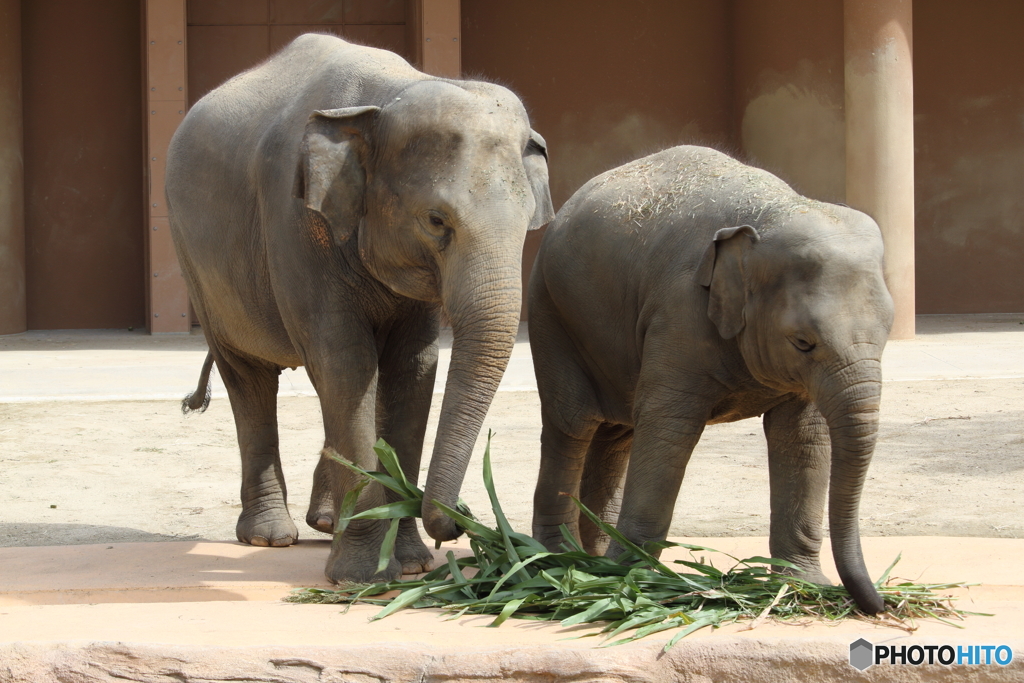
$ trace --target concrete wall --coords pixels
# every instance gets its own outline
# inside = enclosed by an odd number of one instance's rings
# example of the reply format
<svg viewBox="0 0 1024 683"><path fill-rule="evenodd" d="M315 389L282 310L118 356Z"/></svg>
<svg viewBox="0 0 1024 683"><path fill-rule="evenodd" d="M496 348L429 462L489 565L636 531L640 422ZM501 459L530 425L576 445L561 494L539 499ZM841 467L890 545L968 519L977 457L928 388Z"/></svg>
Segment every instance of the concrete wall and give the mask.
<svg viewBox="0 0 1024 683"><path fill-rule="evenodd" d="M914 4L914 29L917 238L917 298L919 313L1024 312L1024 73L1024 41L1020 38L1024 20L1024 3L1014 0L930 0Z"/></svg>
<svg viewBox="0 0 1024 683"><path fill-rule="evenodd" d="M524 99L533 124L549 143L551 193L556 210L589 178L628 161L677 143L694 142L728 148L733 145L731 24L731 3L700 0L647 0L625 3L614 0L518 0L514 3L485 0L462 0L463 74L467 77L483 77L508 85ZM542 235L530 233L524 251L524 286Z"/></svg>
<svg viewBox="0 0 1024 683"><path fill-rule="evenodd" d="M0 0L0 334L24 333L27 324L26 313L25 264L23 145L21 31L21 0Z"/></svg>
<svg viewBox="0 0 1024 683"><path fill-rule="evenodd" d="M188 0L188 67L190 104L227 79L261 62L300 34L308 32L329 32L360 43L391 50L408 58L410 45L406 25L409 8L409 0L347 0L343 2L318 0Z"/></svg>
<svg viewBox="0 0 1024 683"><path fill-rule="evenodd" d="M614 0L520 0L514 3L497 3L486 0L462 0L463 72L466 77L482 76L508 85L522 97L531 111L533 126L545 136L551 148L551 189L556 208L585 182L598 173L671 144L694 140L723 146L732 142L731 71L728 3L697 0L618 2Z"/></svg>
<svg viewBox="0 0 1024 683"><path fill-rule="evenodd" d="M711 144L737 152L772 170L810 196L843 202L845 193L843 0L519 0L515 3L461 0L462 73L506 82L524 98L536 127L550 143L552 195L557 208L588 178L633 158L681 141ZM143 325L145 317L142 187L140 1L1 0L0 8L21 7L22 71L7 63L19 51L7 40L0 70L3 187L0 191L0 262L4 302L17 305L20 286L26 313L2 313L26 321L4 330ZM1024 4L1016 0L920 0L914 3L914 90L916 163L917 311L922 313L1024 311L1024 228L1024 45L1017 34L1024 23ZM416 58L420 47L412 30L422 0L188 0L188 93L190 102L305 30L328 30ZM18 137L13 92L23 87L24 151L24 249L19 242ZM523 256L527 275L541 235L531 233ZM25 250L23 286L12 274Z"/></svg>
<svg viewBox="0 0 1024 683"><path fill-rule="evenodd" d="M69 0L34 0L23 3L23 51L27 312L29 329L125 327L144 324L144 297L142 233L140 14L139 0L108 0L98 3Z"/></svg>
<svg viewBox="0 0 1024 683"><path fill-rule="evenodd" d="M780 176L804 194L822 200L843 201L845 192L844 56L843 33L843 0L736 0L734 29L736 132L746 158Z"/></svg>

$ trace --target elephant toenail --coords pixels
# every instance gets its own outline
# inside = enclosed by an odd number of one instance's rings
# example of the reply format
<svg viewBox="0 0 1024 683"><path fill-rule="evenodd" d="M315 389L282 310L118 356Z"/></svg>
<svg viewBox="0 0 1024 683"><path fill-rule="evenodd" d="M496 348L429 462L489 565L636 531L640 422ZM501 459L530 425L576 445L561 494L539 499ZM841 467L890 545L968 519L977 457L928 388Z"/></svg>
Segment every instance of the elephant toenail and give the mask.
<svg viewBox="0 0 1024 683"><path fill-rule="evenodd" d="M255 536L250 539L250 544L255 546L266 547L270 545L267 539L263 537L259 536Z"/></svg>

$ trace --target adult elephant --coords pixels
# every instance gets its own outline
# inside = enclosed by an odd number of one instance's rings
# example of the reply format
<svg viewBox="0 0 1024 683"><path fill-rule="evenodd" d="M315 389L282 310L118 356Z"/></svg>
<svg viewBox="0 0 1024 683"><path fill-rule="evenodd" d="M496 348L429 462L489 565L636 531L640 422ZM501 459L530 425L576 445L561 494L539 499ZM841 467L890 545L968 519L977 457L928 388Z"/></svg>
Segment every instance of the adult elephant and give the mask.
<svg viewBox="0 0 1024 683"><path fill-rule="evenodd" d="M764 415L771 489L770 554L794 563L805 578L826 583L819 564L823 509L827 492L832 548L842 581L866 613L884 608L863 564L858 527L858 502L876 440L881 380L880 359L893 319L893 304L883 279L883 244L876 222L859 211L802 197L773 175L706 148L681 145L594 177L567 202L546 232L530 282L530 335L543 413L542 458L534 505L534 535L552 550L560 543L559 524L567 524L593 552L607 543L590 523L581 524L572 502L560 492L576 495L635 543L664 540L688 459L706 425ZM614 542L606 551L613 556L622 551Z"/></svg>
<svg viewBox="0 0 1024 683"><path fill-rule="evenodd" d="M166 187L172 234L189 293L230 398L242 457L242 510L236 528L238 540L256 545L287 546L299 535L288 512L278 447L276 398L280 370L304 365L321 399L326 444L317 467L307 524L332 533L343 496L355 482L348 470L326 457L332 450L367 469L378 467L371 448L379 435L395 447L410 480L417 476L436 367L439 318L443 310L453 328L452 356L433 456L425 486L425 500L454 505L483 419L507 363L515 339L521 302L521 251L526 233L552 218L544 140L532 130L522 103L509 90L489 83L440 79L419 72L393 53L352 44L328 35L302 35L267 62L226 82L196 103L176 132L168 153ZM332 582L389 578L427 568L431 556L410 517L401 522L395 556L383 573L374 574L387 522L353 522L333 543L325 574ZM434 504L423 505L425 531L438 540L454 539L460 531ZM385 492L377 485L362 490L357 510L384 503ZM209 362L194 398L204 394Z"/></svg>

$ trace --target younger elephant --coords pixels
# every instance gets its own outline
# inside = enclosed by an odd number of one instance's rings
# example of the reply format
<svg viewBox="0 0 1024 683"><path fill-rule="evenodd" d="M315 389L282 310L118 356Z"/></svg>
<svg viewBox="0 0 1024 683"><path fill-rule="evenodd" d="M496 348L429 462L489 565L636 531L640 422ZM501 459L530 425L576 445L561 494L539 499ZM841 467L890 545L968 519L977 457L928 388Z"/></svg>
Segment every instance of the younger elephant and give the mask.
<svg viewBox="0 0 1024 683"><path fill-rule="evenodd" d="M581 523L572 501L563 492L576 496L635 543L664 540L689 456L706 425L762 415L768 444L771 491L771 555L793 562L807 579L827 584L819 565L823 509L828 492L831 538L840 577L863 611L875 614L884 608L863 564L858 527L858 502L876 439L881 383L880 359L893 319L893 303L883 280L883 244L876 222L857 210L804 198L774 176L711 149L683 145L640 159L592 179L561 209L545 235L529 285L530 336L542 406L542 459L534 503L533 534L549 548L559 546L563 522L593 551L607 543L590 523ZM606 554L616 556L622 549L612 542Z"/></svg>
<svg viewBox="0 0 1024 683"><path fill-rule="evenodd" d="M354 475L327 456L335 452L368 470L378 467L372 448L378 436L393 444L411 481L417 476L436 369L439 319L442 309L453 327L452 356L432 460L425 485L424 526L433 539L456 538L459 529L430 500L454 507L473 446L514 344L521 303L521 253L526 233L552 218L544 140L532 130L521 101L507 89L487 83L435 78L417 71L394 53L355 45L329 35L303 35L265 63L226 82L196 103L174 135L168 154L166 185L172 235L188 290L231 401L242 459L242 509L235 532L240 542L281 547L295 542L298 534L287 508L276 421L277 378L283 367L305 366L320 399L325 430L325 452L317 466L307 524L331 533ZM400 524L395 555L381 575L375 575L387 521L355 521L335 538L325 572L331 581L363 581L425 570L432 558L410 517ZM361 491L357 511L385 503L385 490L376 484ZM197 398L204 394L209 365L205 366Z"/></svg>

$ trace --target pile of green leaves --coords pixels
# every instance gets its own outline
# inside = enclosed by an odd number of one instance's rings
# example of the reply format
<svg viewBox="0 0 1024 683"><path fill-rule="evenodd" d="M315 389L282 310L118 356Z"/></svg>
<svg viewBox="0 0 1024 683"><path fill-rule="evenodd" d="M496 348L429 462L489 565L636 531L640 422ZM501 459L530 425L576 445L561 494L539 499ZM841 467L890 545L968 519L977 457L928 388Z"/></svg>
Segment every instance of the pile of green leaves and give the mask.
<svg viewBox="0 0 1024 683"><path fill-rule="evenodd" d="M403 608L440 607L456 617L466 614L496 614L489 626L496 627L509 618L559 621L563 627L607 621L597 635L605 635L605 646L628 642L665 630L681 628L665 646L666 651L680 639L701 628L750 619L750 629L770 617L779 620L809 618L833 621L852 616L913 631L916 618L934 618L949 624L969 613L954 609L950 598L934 593L966 584L887 584L888 576L899 557L875 584L888 609L881 617L869 617L860 612L844 587L821 586L771 570L795 566L780 559L753 557L741 560L725 554L734 564L728 571L719 570L693 553L718 552L704 547L668 542L638 547L573 498L581 512L626 550L616 559L588 555L563 525L563 552L550 552L534 538L512 530L499 504L492 478L489 435L483 466L484 482L498 527L490 528L476 520L462 503L457 511L435 502L469 537L473 556L456 559L450 550L445 563L417 580L341 586L338 590L298 589L287 600L305 603L371 603L385 606L373 619L381 619ZM386 472L369 472L341 459L337 460L365 478L344 500L338 534L354 519L392 519L381 553L379 571L388 565L400 517L419 516L423 492L407 482L393 450L382 439L374 449ZM403 496L402 500L354 515L357 493L372 480ZM692 572L677 571L656 558L651 551L676 546L690 550L691 560L673 561ZM379 597L397 590L395 597Z"/></svg>

